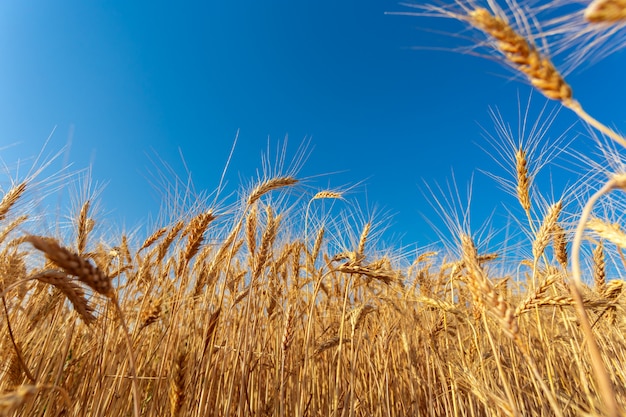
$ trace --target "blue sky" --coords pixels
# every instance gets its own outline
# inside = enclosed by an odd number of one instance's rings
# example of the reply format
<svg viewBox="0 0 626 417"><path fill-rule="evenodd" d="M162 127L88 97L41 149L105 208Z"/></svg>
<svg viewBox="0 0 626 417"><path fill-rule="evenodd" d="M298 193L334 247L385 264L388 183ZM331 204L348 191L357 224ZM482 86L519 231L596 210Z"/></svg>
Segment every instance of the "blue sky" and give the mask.
<svg viewBox="0 0 626 417"><path fill-rule="evenodd" d="M359 184L351 194L364 208L376 206L394 215L388 234L397 245L428 244L436 237L422 216L435 217L420 188L449 180L453 169L461 190L475 173L473 212L479 221L514 201L477 169L501 171L482 148L489 147L481 136L481 125L491 131L488 106L498 107L505 118L515 125L519 96L524 104L531 89L516 80L498 62L429 48L454 48L460 41L431 31L462 34L463 26L449 20L385 14L414 11L394 1L321 0L188 2L185 6L161 1L141 2L64 0L49 2L8 0L0 4L0 156L7 164L36 155L55 126L49 149L58 150L72 140L65 159L78 169L91 165L93 181L108 184L102 194L102 207L111 217L131 228L157 213L160 199L149 180L155 154L185 175L179 152L183 154L197 189L213 190L217 185L237 131L240 135L227 176L229 192L254 178L269 140L273 148L288 135L289 149L294 152L303 140L309 140L311 153L301 172L302 177L328 174L309 181L312 190ZM626 131L624 71L626 55L618 53L568 79L591 114L601 114L601 119ZM555 123L554 138L576 120L564 109ZM532 103L540 108L546 100L536 93ZM608 89L597 80L620 80ZM557 184L570 180L557 171Z"/></svg>

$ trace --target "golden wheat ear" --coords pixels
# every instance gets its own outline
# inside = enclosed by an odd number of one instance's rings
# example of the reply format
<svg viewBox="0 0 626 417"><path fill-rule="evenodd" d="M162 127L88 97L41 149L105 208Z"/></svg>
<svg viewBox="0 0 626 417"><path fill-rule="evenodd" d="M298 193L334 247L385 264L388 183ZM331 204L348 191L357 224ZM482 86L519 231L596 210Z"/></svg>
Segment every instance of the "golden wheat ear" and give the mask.
<svg viewBox="0 0 626 417"><path fill-rule="evenodd" d="M58 386L47 384L40 384L38 385L20 385L14 391L0 395L0 415L7 415L13 412L29 400L35 397L41 390L56 390L61 396L67 408L71 408L72 404L70 398L66 390Z"/></svg>
<svg viewBox="0 0 626 417"><path fill-rule="evenodd" d="M615 24L616 23L626 23L626 0L594 0L589 4L584 13L585 18L590 22L595 23Z"/></svg>
<svg viewBox="0 0 626 417"><path fill-rule="evenodd" d="M0 221L4 220L7 214L10 209L24 193L26 189L26 182L22 182L16 186L12 187L4 196L0 202Z"/></svg>
<svg viewBox="0 0 626 417"><path fill-rule="evenodd" d="M564 106L575 112L580 118L616 142L626 147L626 139L597 120L587 113L579 102L573 98L573 93L571 88L549 58L541 54L535 45L520 34L503 18L495 15L485 8L477 8L468 12L465 18L471 25L480 30L495 40L495 49L499 51L511 66L526 76L531 85L538 89L542 94L551 99L559 101Z"/></svg>
<svg viewBox="0 0 626 417"><path fill-rule="evenodd" d="M75 310L80 316L84 322L88 325L95 321L94 309L88 302L85 296L83 289L69 278L66 273L52 270L45 270L32 276L31 279L35 279L39 281L53 286L63 293L72 304Z"/></svg>
<svg viewBox="0 0 626 417"><path fill-rule="evenodd" d="M247 205L250 206L256 202L260 198L264 195L271 191L282 188L292 186L298 183L298 181L296 178L289 176L282 176L263 181L256 186L250 193L247 201Z"/></svg>
<svg viewBox="0 0 626 417"><path fill-rule="evenodd" d="M520 147L515 154L517 178L517 185L516 190L518 199L523 208L526 212L530 212L531 205L530 194L530 182L527 157L526 151Z"/></svg>
<svg viewBox="0 0 626 417"><path fill-rule="evenodd" d="M30 242L35 248L44 253L49 260L62 269L68 274L75 276L82 282L92 288L93 290L110 298L114 296L114 291L111 283L111 279L102 272L98 267L91 264L88 260L58 244L54 239L37 236L26 236L25 241Z"/></svg>
<svg viewBox="0 0 626 417"><path fill-rule="evenodd" d="M343 198L343 193L335 191L327 190L317 192L313 197L312 200L323 199L339 199Z"/></svg>
<svg viewBox="0 0 626 417"><path fill-rule="evenodd" d="M470 23L492 37L497 41L497 47L514 67L527 76L532 85L539 89L546 97L566 103L572 100L572 90L549 59L541 55L533 44L519 34L503 19L490 13L487 9L477 8L469 13Z"/></svg>

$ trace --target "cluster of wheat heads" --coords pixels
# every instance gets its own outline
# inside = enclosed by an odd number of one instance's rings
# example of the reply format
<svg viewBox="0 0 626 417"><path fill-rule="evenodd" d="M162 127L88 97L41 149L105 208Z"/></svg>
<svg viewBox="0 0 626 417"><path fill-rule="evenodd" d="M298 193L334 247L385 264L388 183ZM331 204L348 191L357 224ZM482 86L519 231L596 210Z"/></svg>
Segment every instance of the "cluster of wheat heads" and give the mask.
<svg viewBox="0 0 626 417"><path fill-rule="evenodd" d="M28 213L13 212L29 185L23 182L8 189L2 200L2 285L6 331L1 348L7 358L2 381L1 412L16 415L129 415L138 400L140 415L535 415L576 415L601 411L594 380L590 378L592 361L584 351L584 334L578 329L567 287L567 255L559 222L560 202L549 205L533 239L529 281L537 282L525 293L517 292L507 276L499 276L487 266L496 256L478 253L470 236L461 235L459 258L437 262L436 253L421 253L410 266L403 268L371 248L371 225L367 222L355 234L352 245L328 245L336 237L319 224L309 238L298 234L298 212L263 198L298 183L294 177L275 177L260 182L242 199L241 206L223 224L213 209L200 210L191 216L182 215L139 242L123 234L103 243L91 234L98 219L90 217L90 201L85 201L76 215L76 237L72 240L39 236L20 229ZM584 288L583 303L594 321L597 341L610 359L616 386L624 380L618 364L623 355L621 281L607 281L601 245L594 252L594 288ZM517 156L520 204L530 210L528 164L522 151ZM623 238L618 227L595 219L588 227L613 243ZM320 200L341 198L341 193L321 191L307 201L307 211ZM131 334L130 349L125 344L124 316ZM121 314L116 314L112 301L119 301ZM553 259L545 250L554 244ZM134 377L130 358L136 358Z"/></svg>
<svg viewBox="0 0 626 417"><path fill-rule="evenodd" d="M538 12L543 9L556 9L571 2L549 2L545 5L508 1L501 4L496 1L479 2L459 0L448 6L434 5L418 6L428 14L453 18L463 22L484 35L483 39L476 44L481 47L487 46L491 56L499 57L504 63L550 100L555 100L578 115L582 120L620 146L626 146L626 139L588 114L576 99L573 90L548 55L550 34L543 31ZM606 291L603 240L615 244L620 252L624 246L623 235L619 225L596 219L590 219L595 203L612 190L626 189L626 176L623 171L610 173L608 181L595 192L583 207L579 217L572 245L571 262L571 275L567 279L577 312L580 325L585 335L585 344L591 361L598 393L603 403L601 410L612 416L620 415L625 408L621 391L624 383L618 378L620 367L615 367L611 360L611 353L604 350L597 331L594 331L589 311L584 307L582 275L580 263L582 242L588 229L592 229L599 240L593 253L594 277L598 291ZM562 253L559 262L565 270L569 258L565 256L564 233L558 222L561 206L560 201L550 206L539 228L533 228L530 210L529 180L525 150L521 147L514 153L517 172L517 196L531 223L531 228L535 234L532 250L534 259L532 285L538 289L535 277L539 260L549 242L553 240L555 254ZM574 14L585 18L584 31L604 30L608 27L623 28L626 24L626 4L622 1L596 0ZM558 28L558 23L568 25L572 16L556 18L551 31L562 36L568 29ZM611 284L621 288L621 282L616 281Z"/></svg>
<svg viewBox="0 0 626 417"><path fill-rule="evenodd" d="M124 415L161 416L260 415L265 416L548 415L599 414L602 408L589 357L567 285L566 250L559 243L560 203L548 207L533 244L532 258L519 264L537 284L523 287L493 266L499 254L481 253L470 235L460 234L457 255L419 251L415 256L378 249L376 222L350 222L350 216L327 220L320 206L329 199L341 204L345 197L335 190L321 191L307 198L283 199L280 194L304 192L295 177L279 176L262 180L243 195L239 204L224 211L212 206L181 214L141 239L123 233L107 238L96 233L99 219L91 214L91 200L82 203L74 215L74 233L65 237L33 232L19 201L28 197L29 182L10 186L0 203L0 267L3 327L0 349L4 358L0 380L0 415L77 416ZM595 339L603 351L617 386L622 386L626 375L619 364L624 355L622 281L607 280L602 246L593 252L595 279L593 287L583 286L583 305L593 322ZM615 227L595 220L590 226L597 234L621 236ZM622 389L614 393L621 404L626 397ZM550 244L561 250L545 251Z"/></svg>

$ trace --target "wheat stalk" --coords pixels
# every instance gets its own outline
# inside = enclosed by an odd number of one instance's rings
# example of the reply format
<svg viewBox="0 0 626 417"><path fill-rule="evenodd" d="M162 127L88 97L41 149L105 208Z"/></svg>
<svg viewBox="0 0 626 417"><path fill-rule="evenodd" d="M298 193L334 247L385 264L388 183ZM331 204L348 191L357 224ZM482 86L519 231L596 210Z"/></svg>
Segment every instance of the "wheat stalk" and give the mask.
<svg viewBox="0 0 626 417"><path fill-rule="evenodd" d="M612 382L607 370L602 361L602 355L598 345L594 337L591 324L583 303L582 292L582 281L580 263L580 249L584 232L589 222L588 220L595 204L602 196L616 189L626 189L626 174L615 174L605 183L603 187L591 196L583 208L578 224L572 245L572 271L573 279L570 286L570 291L575 304L577 313L579 317L582 329L586 337L586 345L591 358L591 364L599 386L600 394L608 410L608 414L612 417L616 417L620 414Z"/></svg>
<svg viewBox="0 0 626 417"><path fill-rule="evenodd" d="M286 363L288 351L293 339L294 333L294 309L291 305L287 307L285 312L284 327L281 344L281 352L282 350L280 369L280 417L285 417L285 412L286 394L285 392L286 380L285 376L286 372Z"/></svg>

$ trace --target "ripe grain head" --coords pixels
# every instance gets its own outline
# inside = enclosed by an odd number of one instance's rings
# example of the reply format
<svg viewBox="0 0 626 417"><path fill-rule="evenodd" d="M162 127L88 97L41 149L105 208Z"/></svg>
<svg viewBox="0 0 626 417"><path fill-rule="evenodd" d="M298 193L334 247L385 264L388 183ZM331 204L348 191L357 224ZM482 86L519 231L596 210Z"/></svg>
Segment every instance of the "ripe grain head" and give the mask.
<svg viewBox="0 0 626 417"><path fill-rule="evenodd" d="M508 62L527 77L530 83L543 93L546 97L563 102L565 104L572 101L572 90L552 63L549 58L540 54L536 46L517 32L503 17L495 15L485 8L476 8L468 13L468 20L473 26L495 39L495 48L501 52Z"/></svg>
<svg viewBox="0 0 626 417"><path fill-rule="evenodd" d="M594 23L612 24L619 23L626 23L626 0L593 0L586 9L584 15L587 20Z"/></svg>
<svg viewBox="0 0 626 417"><path fill-rule="evenodd" d="M110 278L103 273L99 268L93 265L86 259L62 246L55 239L36 236L28 236L25 240L30 243L37 249L44 253L49 260L57 266L61 268L67 273L74 276L97 292L109 297L113 297L115 293L112 286Z"/></svg>

